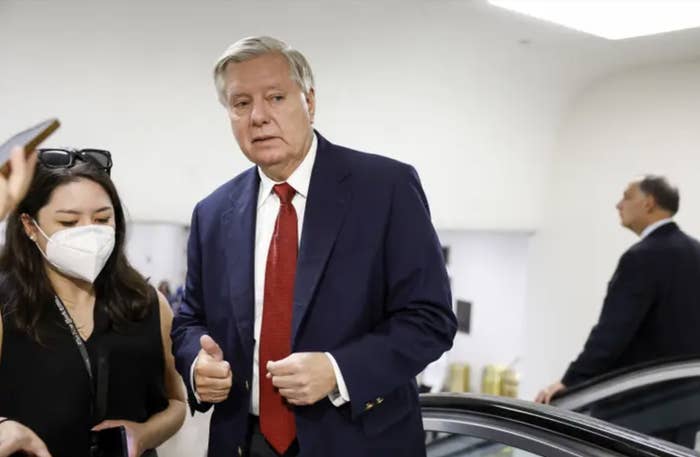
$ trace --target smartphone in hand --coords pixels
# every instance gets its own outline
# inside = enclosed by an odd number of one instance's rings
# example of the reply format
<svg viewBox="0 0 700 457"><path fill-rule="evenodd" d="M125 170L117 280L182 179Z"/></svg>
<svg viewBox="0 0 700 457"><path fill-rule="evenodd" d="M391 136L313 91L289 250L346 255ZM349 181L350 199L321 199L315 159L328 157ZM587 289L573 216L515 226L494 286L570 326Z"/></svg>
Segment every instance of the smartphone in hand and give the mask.
<svg viewBox="0 0 700 457"><path fill-rule="evenodd" d="M9 139L0 146L0 173L7 175L9 172L9 160L12 149L17 146L24 147L25 152L28 154L32 151L44 140L60 126L60 122L55 118L51 118L23 131L16 134Z"/></svg>
<svg viewBox="0 0 700 457"><path fill-rule="evenodd" d="M126 429L123 425L117 427L109 428L91 432L91 442L90 457L128 457L128 450Z"/></svg>

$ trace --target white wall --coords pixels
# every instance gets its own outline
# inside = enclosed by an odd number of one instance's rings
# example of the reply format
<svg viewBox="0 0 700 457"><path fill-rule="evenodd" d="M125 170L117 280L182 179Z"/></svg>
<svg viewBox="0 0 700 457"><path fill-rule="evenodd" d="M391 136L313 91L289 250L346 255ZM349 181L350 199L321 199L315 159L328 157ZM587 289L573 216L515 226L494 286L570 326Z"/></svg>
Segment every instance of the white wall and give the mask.
<svg viewBox="0 0 700 457"><path fill-rule="evenodd" d="M127 256L132 266L145 276L149 278L152 285L157 286L161 280L167 280L170 284L173 294L176 287L184 284L186 269L186 251L187 239L189 232L187 227L179 224L151 222L133 222L128 225L126 248Z"/></svg>
<svg viewBox="0 0 700 457"><path fill-rule="evenodd" d="M546 208L546 218L533 240L529 265L530 279L526 333L527 345L525 392L531 395L546 383L559 379L569 362L577 355L598 315L607 284L619 257L637 239L632 233L620 227L614 204L620 199L625 186L635 175L647 173L665 174L680 187L681 207L677 219L683 229L691 234L700 235L700 182L697 177L700 166L700 128L700 61L635 69L599 81L580 94L563 123Z"/></svg>
<svg viewBox="0 0 700 457"><path fill-rule="evenodd" d="M452 350L448 354L448 362L469 363L471 370L471 388L473 392L480 392L482 370L485 364L507 365L518 359L525 358L524 326L526 307L527 273L529 233L498 233L459 231L440 231L439 236L442 244L450 247L449 266L454 300L460 299L472 302L471 334L458 333ZM518 371L522 365L522 360L514 366Z"/></svg>
<svg viewBox="0 0 700 457"><path fill-rule="evenodd" d="M236 148L223 109L217 104L210 73L211 65L228 44L246 35L265 33L282 37L306 53L315 69L318 86L318 128L333 141L408 161L417 167L432 205L436 223L440 228L530 230L538 224L556 127L562 107L575 84L570 77L577 60L564 61L547 49L536 50L517 44L518 35L489 26L470 2L385 1L381 2L313 1L271 2L157 0L108 2L81 0L42 1L6 0L0 2L0 107L0 139L47 116L58 116L64 125L46 144L103 147L113 151L115 158L114 178L134 220L161 220L188 223L194 202L249 165ZM456 200L464 211L451 211Z"/></svg>
<svg viewBox="0 0 700 457"><path fill-rule="evenodd" d="M186 417L185 422L181 429L167 441L160 446L157 450L160 457L206 457L206 451L208 446L209 430L209 422L214 408L205 413L196 413L193 417L188 413Z"/></svg>

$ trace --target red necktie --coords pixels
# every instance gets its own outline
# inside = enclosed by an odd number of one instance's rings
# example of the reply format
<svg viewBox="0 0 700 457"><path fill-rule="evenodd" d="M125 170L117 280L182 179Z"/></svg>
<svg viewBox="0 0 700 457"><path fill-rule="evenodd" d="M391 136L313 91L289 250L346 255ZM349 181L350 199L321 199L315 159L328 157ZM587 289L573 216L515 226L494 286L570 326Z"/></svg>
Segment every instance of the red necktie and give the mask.
<svg viewBox="0 0 700 457"><path fill-rule="evenodd" d="M262 322L259 353L260 409L260 425L262 434L279 454L283 454L295 439L296 431L294 413L266 376L267 371L266 366L267 362L280 360L291 354L291 338L292 312L298 245L298 232L296 212L291 202L295 191L288 183L274 185L273 190L280 198L280 206L268 252L265 275Z"/></svg>

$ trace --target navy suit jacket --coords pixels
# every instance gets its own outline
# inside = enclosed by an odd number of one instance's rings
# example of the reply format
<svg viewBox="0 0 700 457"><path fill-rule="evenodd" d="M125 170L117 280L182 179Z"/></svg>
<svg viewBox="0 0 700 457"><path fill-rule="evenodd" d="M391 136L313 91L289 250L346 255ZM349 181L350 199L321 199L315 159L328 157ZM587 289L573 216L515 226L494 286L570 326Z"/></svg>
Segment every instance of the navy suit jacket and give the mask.
<svg viewBox="0 0 700 457"><path fill-rule="evenodd" d="M326 397L312 406L294 407L301 456L425 456L424 439L415 376L429 363L451 347L456 329L449 284L438 238L431 223L427 202L415 170L402 162L333 145L317 133L318 147L308 192L297 265L293 307L292 352L325 351L332 353L346 382L351 402L335 408ZM177 368L187 384L191 407L203 411L212 406L194 402L188 371L200 348L199 337L208 333L221 347L233 373L233 385L227 400L215 406L211 422L209 456L237 456L237 449L245 444L250 403L254 342L254 242L259 179L255 166L226 183L197 205L192 216L185 298L174 321L172 335Z"/></svg>
<svg viewBox="0 0 700 457"><path fill-rule="evenodd" d="M624 253L610 282L598 323L591 331L583 351L568 369L562 381L568 387L614 370L645 362L679 356L700 355L700 339L697 334L700 323L700 243L680 230L674 222L659 227Z"/></svg>

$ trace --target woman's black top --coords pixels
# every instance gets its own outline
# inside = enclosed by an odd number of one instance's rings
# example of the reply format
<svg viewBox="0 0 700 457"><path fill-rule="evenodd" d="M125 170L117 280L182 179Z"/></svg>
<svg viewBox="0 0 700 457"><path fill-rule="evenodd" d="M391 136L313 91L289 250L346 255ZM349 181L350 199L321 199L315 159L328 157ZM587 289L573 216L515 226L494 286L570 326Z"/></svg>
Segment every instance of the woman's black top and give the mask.
<svg viewBox="0 0 700 457"><path fill-rule="evenodd" d="M13 317L3 308L3 338L0 356L0 415L17 421L32 429L46 444L53 457L87 457L89 453L89 432L94 425L103 419L120 419L144 423L151 415L166 408L168 404L164 386L164 359L157 297L146 318L118 331L112 326L108 314L97 299L94 312L94 331L85 343L91 363L94 381L100 386L97 390L103 401L104 417L91 416L91 399L89 379L84 361L67 325L55 305L49 306L48 329L42 336L41 344L16 328Z"/></svg>

